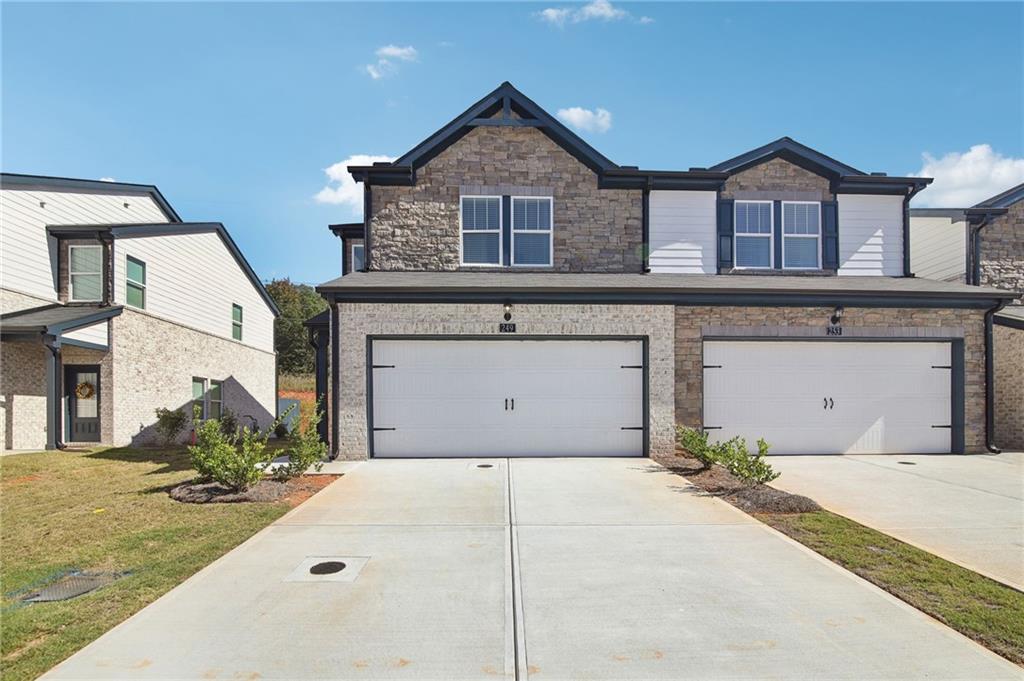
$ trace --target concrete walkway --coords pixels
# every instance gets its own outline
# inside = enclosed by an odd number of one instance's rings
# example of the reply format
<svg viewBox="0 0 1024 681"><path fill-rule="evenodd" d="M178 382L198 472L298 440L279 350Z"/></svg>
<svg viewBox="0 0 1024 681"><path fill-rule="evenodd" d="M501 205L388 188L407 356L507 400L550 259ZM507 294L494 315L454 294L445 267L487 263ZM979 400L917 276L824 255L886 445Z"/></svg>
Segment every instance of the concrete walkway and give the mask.
<svg viewBox="0 0 1024 681"><path fill-rule="evenodd" d="M828 509L1011 586L1024 590L1024 452L995 455L863 455L831 456L772 456L771 464L784 474L772 485L788 491L808 496Z"/></svg>
<svg viewBox="0 0 1024 681"><path fill-rule="evenodd" d="M203 679L656 679L775 678L798 679L1021 679L1022 670L718 500L705 497L662 467L642 459L471 461L462 460L374 461L350 467L346 476L49 673L46 678ZM304 567L331 557L349 565L342 572L318 579Z"/></svg>

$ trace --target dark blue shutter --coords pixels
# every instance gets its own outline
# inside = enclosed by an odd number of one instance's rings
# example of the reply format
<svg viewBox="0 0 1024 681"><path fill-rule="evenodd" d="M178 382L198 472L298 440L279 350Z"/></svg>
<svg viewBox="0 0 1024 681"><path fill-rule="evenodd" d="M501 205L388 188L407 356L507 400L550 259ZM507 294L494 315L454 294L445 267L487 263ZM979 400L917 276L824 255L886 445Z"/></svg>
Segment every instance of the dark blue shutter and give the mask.
<svg viewBox="0 0 1024 681"><path fill-rule="evenodd" d="M718 273L730 270L734 267L733 252L734 214L734 200L719 200L718 205L717 232L718 236Z"/></svg>
<svg viewBox="0 0 1024 681"><path fill-rule="evenodd" d="M774 201L773 204L774 217L773 221L774 253L773 259L774 263L774 269L780 270L783 269L783 226L782 201Z"/></svg>
<svg viewBox="0 0 1024 681"><path fill-rule="evenodd" d="M512 226L511 203L511 197L507 195L502 197L502 218L501 222L502 228L501 238L502 238L503 264L506 268L511 265L512 249Z"/></svg>
<svg viewBox="0 0 1024 681"><path fill-rule="evenodd" d="M821 206L822 216L822 267L826 270L837 270L839 257L837 203L833 202L822 202Z"/></svg>

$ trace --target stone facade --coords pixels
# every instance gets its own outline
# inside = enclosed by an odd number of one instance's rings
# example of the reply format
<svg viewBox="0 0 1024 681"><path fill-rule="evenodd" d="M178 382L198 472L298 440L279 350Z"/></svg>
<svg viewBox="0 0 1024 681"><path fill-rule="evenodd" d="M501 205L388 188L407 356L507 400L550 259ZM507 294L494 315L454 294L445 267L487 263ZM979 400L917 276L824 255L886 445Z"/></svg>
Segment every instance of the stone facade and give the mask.
<svg viewBox="0 0 1024 681"><path fill-rule="evenodd" d="M372 186L371 249L371 268L375 270L446 271L460 269L460 193L483 193L507 195L553 195L553 266L542 270L562 272L640 272L642 267L642 193L638 190L597 189L597 175L535 128L481 126L474 129L417 170L415 186Z"/></svg>
<svg viewBox="0 0 1024 681"><path fill-rule="evenodd" d="M269 426L276 412L276 355L237 342L168 322L140 311L125 309L121 315L112 319L113 357L113 445L147 444L155 441L155 408L184 408L190 415L192 402L191 383L193 377L223 381L224 406L237 414L242 425L250 425L253 419L262 427Z"/></svg>
<svg viewBox="0 0 1024 681"><path fill-rule="evenodd" d="M729 177L722 188L721 199L751 199L833 201L835 196L831 193L828 179L780 158L775 158L768 161L751 167Z"/></svg>
<svg viewBox="0 0 1024 681"><path fill-rule="evenodd" d="M994 329L993 348L995 383L994 387L995 433L995 442L999 447L1009 450L1024 450L1024 330L995 324Z"/></svg>
<svg viewBox="0 0 1024 681"><path fill-rule="evenodd" d="M0 342L0 427L2 434L0 449L7 450L42 449L46 443L46 386L45 349L41 343L15 342Z"/></svg>
<svg viewBox="0 0 1024 681"><path fill-rule="evenodd" d="M781 336L820 336L833 308L765 307L680 307L675 311L675 365L677 380L675 395L676 419L680 424L695 427L702 426L703 337L708 327L716 327L714 335L730 335L728 327L785 327L773 329ZM984 450L985 433L984 312L979 310L878 308L846 308L842 322L844 329L861 329L877 336L930 337L946 335L964 338L965 376L965 448L969 453Z"/></svg>
<svg viewBox="0 0 1024 681"><path fill-rule="evenodd" d="M980 231L981 243L980 247L981 259L981 286L989 286L1024 293L1024 201L1019 201L1008 208L1007 214L995 218ZM1024 304L1019 297L1013 304Z"/></svg>
<svg viewBox="0 0 1024 681"><path fill-rule="evenodd" d="M340 319L340 398L335 415L340 426L340 440L335 452L343 459L365 459L367 455L366 336L385 334L417 334L497 335L497 325L503 315L500 305L345 304L336 306ZM673 358L674 315L672 305L515 305L514 317L519 335L628 335L649 337L649 379L650 451L661 455L674 450L674 396L675 382Z"/></svg>

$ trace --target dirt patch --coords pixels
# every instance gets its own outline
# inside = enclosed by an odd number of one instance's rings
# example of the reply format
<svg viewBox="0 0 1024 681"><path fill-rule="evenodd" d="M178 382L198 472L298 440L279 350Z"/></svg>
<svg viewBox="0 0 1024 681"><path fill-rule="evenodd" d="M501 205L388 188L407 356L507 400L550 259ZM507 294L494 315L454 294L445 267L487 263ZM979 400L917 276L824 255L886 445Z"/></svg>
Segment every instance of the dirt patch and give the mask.
<svg viewBox="0 0 1024 681"><path fill-rule="evenodd" d="M299 402L311 401L315 401L316 397L315 391L284 390L280 390L278 394L281 399L293 399L301 401Z"/></svg>
<svg viewBox="0 0 1024 681"><path fill-rule="evenodd" d="M306 475L283 482L264 479L244 492L235 492L215 482L203 483L184 483L169 490L169 496L179 502L200 504L207 503L275 502L284 501L293 507L299 505L339 477L334 475Z"/></svg>
<svg viewBox="0 0 1024 681"><path fill-rule="evenodd" d="M663 456L652 455L653 459L673 472L684 477L709 495L719 497L748 513L804 513L822 510L814 501L804 496L791 494L765 484L747 484L720 466L714 465L706 470L698 460L690 456L683 450L677 450L673 456Z"/></svg>
<svg viewBox="0 0 1024 681"><path fill-rule="evenodd" d="M3 481L3 486L15 486L35 482L42 480L42 476L37 474L28 474L8 479Z"/></svg>

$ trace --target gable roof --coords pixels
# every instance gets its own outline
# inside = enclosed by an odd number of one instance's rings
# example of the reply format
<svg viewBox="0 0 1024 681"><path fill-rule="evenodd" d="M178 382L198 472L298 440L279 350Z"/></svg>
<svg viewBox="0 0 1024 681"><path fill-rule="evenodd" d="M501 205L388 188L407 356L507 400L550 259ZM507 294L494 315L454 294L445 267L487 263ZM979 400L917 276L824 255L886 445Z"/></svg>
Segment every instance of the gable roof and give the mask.
<svg viewBox="0 0 1024 681"><path fill-rule="evenodd" d="M155 185L116 182L37 175L10 173L0 173L0 188L8 189L53 191L66 190L70 192L104 194L131 195L145 195L150 197L172 223L181 223L180 217Z"/></svg>
<svg viewBox="0 0 1024 681"><path fill-rule="evenodd" d="M837 177L848 175L868 175L862 171L838 161L787 136L785 136L769 143L714 165L708 169L732 174L775 158L780 157L819 174Z"/></svg>
<svg viewBox="0 0 1024 681"><path fill-rule="evenodd" d="M975 205L973 208L1006 208L1024 199L1024 183L1022 183Z"/></svg>
<svg viewBox="0 0 1024 681"><path fill-rule="evenodd" d="M216 222L206 223L147 223L104 225L48 225L46 229L51 236L77 238L88 237L97 238L104 235L116 239L120 238L149 237L171 235L183 235L207 233L217 233L221 240L275 316L280 316L279 308L222 223Z"/></svg>

